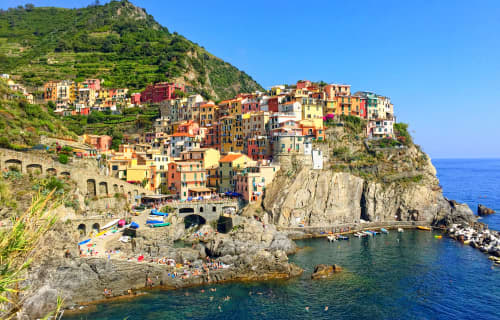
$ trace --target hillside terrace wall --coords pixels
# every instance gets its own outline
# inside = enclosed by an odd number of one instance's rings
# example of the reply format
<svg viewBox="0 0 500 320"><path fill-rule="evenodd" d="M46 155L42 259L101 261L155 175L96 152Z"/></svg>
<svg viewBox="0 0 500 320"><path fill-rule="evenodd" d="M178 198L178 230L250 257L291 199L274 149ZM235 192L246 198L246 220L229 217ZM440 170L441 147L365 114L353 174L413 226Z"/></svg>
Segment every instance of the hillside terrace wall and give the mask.
<svg viewBox="0 0 500 320"><path fill-rule="evenodd" d="M46 154L39 152L21 152L0 148L0 170L6 170L12 166L18 167L22 173L34 173L37 171L41 174L50 174L65 178L69 178L76 182L78 189L84 194L90 197L96 197L112 195L117 193L126 195L128 200L133 202L136 196L140 195L153 194L139 186L131 184L119 179L100 174L96 167L92 167L87 161L75 161L65 165L56 161Z"/></svg>

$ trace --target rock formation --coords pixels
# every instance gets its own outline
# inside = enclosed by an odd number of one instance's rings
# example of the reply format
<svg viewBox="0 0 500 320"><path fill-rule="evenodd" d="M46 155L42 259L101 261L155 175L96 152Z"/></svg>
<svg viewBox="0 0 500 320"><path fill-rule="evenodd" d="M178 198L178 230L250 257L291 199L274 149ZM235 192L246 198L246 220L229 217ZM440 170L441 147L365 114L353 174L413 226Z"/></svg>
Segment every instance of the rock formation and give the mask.
<svg viewBox="0 0 500 320"><path fill-rule="evenodd" d="M481 216L491 215L492 214L496 212L492 209L485 206L481 204L479 204L477 210L478 215Z"/></svg>
<svg viewBox="0 0 500 320"><path fill-rule="evenodd" d="M335 264L331 265L327 265L321 264L316 266L313 273L311 277L311 279L315 280L320 279L324 279L332 277L335 273L339 273L343 271L343 268Z"/></svg>

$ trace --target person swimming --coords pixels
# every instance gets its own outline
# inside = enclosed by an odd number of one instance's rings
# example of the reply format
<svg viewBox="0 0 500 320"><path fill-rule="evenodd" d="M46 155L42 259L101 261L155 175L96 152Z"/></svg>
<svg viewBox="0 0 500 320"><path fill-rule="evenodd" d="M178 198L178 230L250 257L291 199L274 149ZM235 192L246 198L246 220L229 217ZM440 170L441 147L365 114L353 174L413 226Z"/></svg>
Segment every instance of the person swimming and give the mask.
<svg viewBox="0 0 500 320"><path fill-rule="evenodd" d="M305 308L306 311L309 311L309 307L307 305Z"/></svg>

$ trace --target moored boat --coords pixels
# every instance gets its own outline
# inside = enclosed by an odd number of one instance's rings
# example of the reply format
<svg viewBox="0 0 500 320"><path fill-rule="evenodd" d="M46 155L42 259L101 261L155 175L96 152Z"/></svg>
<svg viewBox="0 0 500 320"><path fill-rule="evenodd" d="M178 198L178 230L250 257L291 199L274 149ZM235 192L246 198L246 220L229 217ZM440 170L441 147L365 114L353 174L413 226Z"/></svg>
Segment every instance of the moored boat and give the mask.
<svg viewBox="0 0 500 320"><path fill-rule="evenodd" d="M164 223L159 223L153 224L149 224L149 227L154 228L168 226L171 224L168 222Z"/></svg>
<svg viewBox="0 0 500 320"><path fill-rule="evenodd" d="M390 232L386 229L384 228L382 228L380 229L382 233L387 234Z"/></svg>
<svg viewBox="0 0 500 320"><path fill-rule="evenodd" d="M401 233L405 232L404 231L404 229L402 228L398 228L398 232Z"/></svg>
<svg viewBox="0 0 500 320"><path fill-rule="evenodd" d="M429 231L433 230L429 227L423 226L417 226L417 229L422 230Z"/></svg>

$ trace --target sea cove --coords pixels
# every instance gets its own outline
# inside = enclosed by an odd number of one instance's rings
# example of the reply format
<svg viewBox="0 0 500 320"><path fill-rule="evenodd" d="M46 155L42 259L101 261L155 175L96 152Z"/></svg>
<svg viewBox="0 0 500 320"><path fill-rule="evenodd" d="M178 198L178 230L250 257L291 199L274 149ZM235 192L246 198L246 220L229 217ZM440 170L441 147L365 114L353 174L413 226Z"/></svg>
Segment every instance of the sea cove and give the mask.
<svg viewBox="0 0 500 320"><path fill-rule="evenodd" d="M403 234L392 231L387 235L378 235L372 238L357 239L353 237L348 241L341 241L331 244L324 239L301 240L296 243L303 248L289 259L306 270L302 276L293 280L247 283L232 283L220 285L197 287L172 291L154 291L145 296L130 300L97 305L94 312L63 317L69 319L122 319L126 317L133 319L177 319L181 318L200 319L301 319L305 318L328 319L399 319L403 318L412 319L432 318L447 319L497 319L500 297L497 293L500 285L500 269L492 267L492 263L479 251L448 238L435 239L436 232L406 230ZM310 279L314 266L321 263L335 263L344 267L345 271L332 279L314 281ZM227 296L231 298L228 302L222 300ZM208 288L217 288L214 293Z"/></svg>

